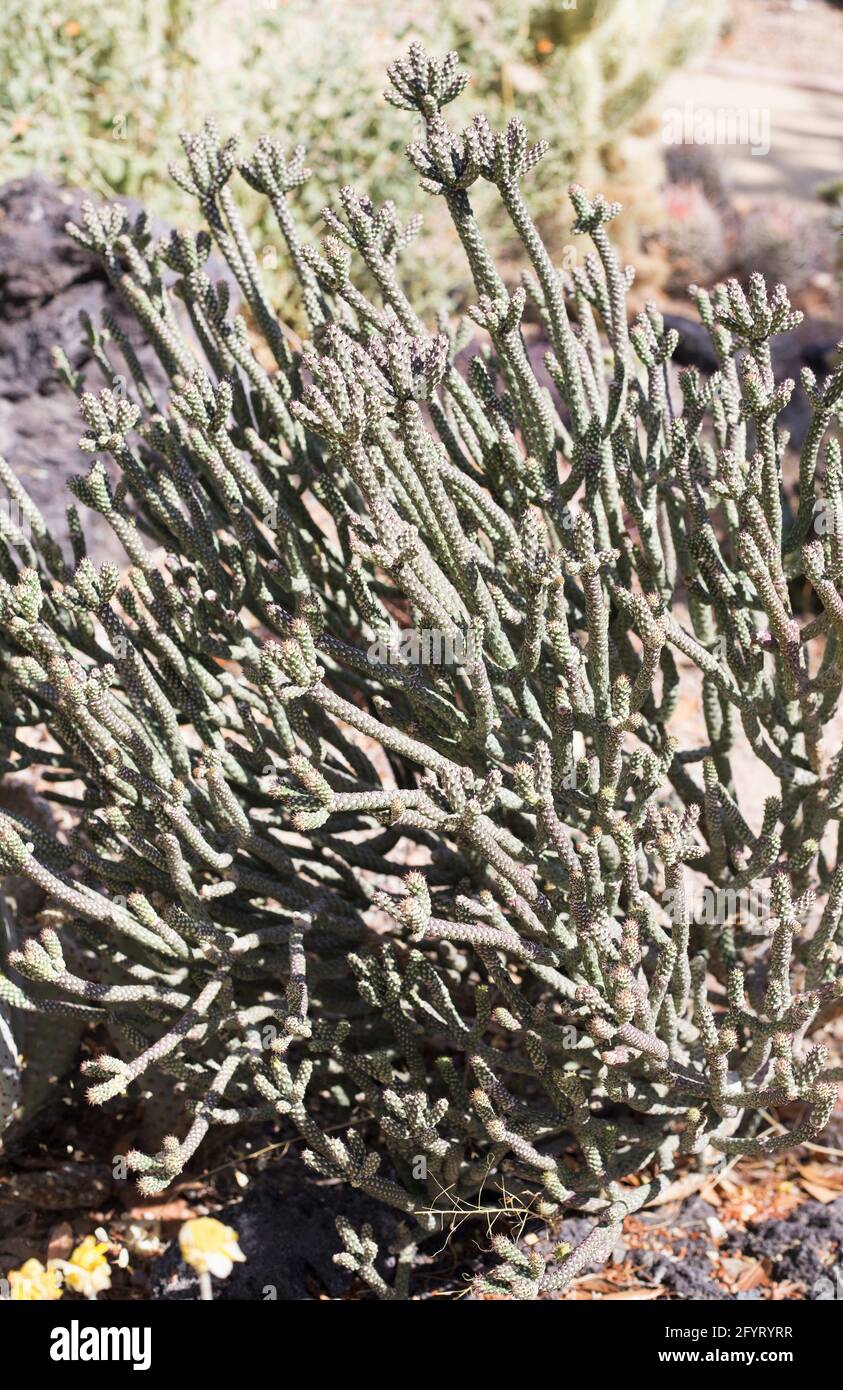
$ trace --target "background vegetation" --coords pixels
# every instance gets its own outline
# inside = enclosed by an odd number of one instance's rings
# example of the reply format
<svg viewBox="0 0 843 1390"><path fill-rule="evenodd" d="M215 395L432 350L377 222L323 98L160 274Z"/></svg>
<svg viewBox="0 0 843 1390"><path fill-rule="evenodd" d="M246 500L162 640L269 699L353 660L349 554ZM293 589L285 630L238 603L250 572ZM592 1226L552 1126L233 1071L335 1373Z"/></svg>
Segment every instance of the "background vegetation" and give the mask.
<svg viewBox="0 0 843 1390"><path fill-rule="evenodd" d="M644 197L641 150L621 141L664 76L714 36L723 13L722 0L595 0L540 5L524 0L442 0L422 6L386 0L349 4L343 0L166 0L111 4L78 0L65 7L46 0L10 0L0 54L0 181L27 174L34 169L107 198L129 195L177 225L185 216L185 204L161 173L179 153L178 131L197 128L212 114L225 134L237 132L246 151L265 132L292 145L306 139L314 177L299 194L306 223L314 224L330 190L349 182L366 189L375 201L397 195L403 217L423 206L430 233L441 232L436 278L458 298L465 284L461 258L449 235L444 210L425 204L399 175L409 132L382 95L384 67L410 39L419 38L441 52L454 47L475 76L454 112L456 121L482 108L495 128L517 111L550 142L551 151L532 194L544 234L558 245L566 234L565 186L572 175L606 188L608 175L624 185L617 190L628 207L633 187ZM279 252L265 223L263 202L256 197L244 209L253 239L282 299L286 286ZM410 264L424 301L428 294L423 263Z"/></svg>

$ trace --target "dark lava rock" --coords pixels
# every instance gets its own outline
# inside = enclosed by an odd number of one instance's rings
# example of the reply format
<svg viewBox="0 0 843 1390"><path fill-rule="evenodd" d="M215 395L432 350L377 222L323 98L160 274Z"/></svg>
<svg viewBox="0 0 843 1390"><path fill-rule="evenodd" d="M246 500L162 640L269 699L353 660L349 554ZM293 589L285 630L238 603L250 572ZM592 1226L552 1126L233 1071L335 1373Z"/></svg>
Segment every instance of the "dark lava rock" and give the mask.
<svg viewBox="0 0 843 1390"><path fill-rule="evenodd" d="M305 1300L325 1293L337 1299L350 1289L354 1277L333 1263L333 1257L342 1248L335 1224L337 1215L344 1215L358 1231L365 1222L371 1225L380 1248L378 1263L380 1272L391 1282L393 1261L387 1250L397 1231L398 1217L394 1211L347 1187L305 1184L295 1190L284 1190L266 1181L251 1188L241 1201L215 1213L217 1218L237 1231L246 1262L235 1265L227 1280L214 1280L214 1298L220 1300ZM177 1239L155 1263L152 1278L152 1298L167 1300L195 1300L198 1296L198 1277L181 1260Z"/></svg>
<svg viewBox="0 0 843 1390"><path fill-rule="evenodd" d="M721 1300L729 1297L723 1286L710 1277L711 1265L705 1254L705 1244L700 1242L691 1246L681 1260L670 1258L660 1251L642 1250L629 1257L633 1267L643 1273L653 1282L688 1300Z"/></svg>
<svg viewBox="0 0 843 1390"><path fill-rule="evenodd" d="M78 222L85 194L64 189L37 173L0 186L0 450L41 511L54 537L69 556L65 508L74 499L65 486L68 478L88 471L91 459L76 448L84 428L74 394L65 387L52 365L51 350L60 345L75 369L83 371L86 388L96 392L114 383L105 380L83 343L79 315L85 311L96 324L108 311L127 334L137 351L152 388L162 403L166 400L166 378L154 354L97 261L67 235L66 222ZM127 557L104 517L79 507L92 559L98 564L108 559L123 567ZM213 257L207 273L230 284L234 307L239 297L228 269ZM120 200L134 219L140 208L128 200ZM161 237L167 228L153 222L153 234ZM117 373L126 371L121 356L115 355Z"/></svg>
<svg viewBox="0 0 843 1390"><path fill-rule="evenodd" d="M843 1248L843 1196L827 1206L811 1200L802 1205L786 1218L771 1219L729 1233L720 1248L721 1253L768 1261L774 1282L792 1281L803 1286L808 1299L825 1300L841 1296L842 1280L835 1277L835 1266L840 1269L840 1253ZM682 1242L685 1248L680 1258L668 1249L649 1250L628 1249L620 1241L615 1254L649 1282L660 1286L681 1299L691 1301L756 1301L763 1297L761 1288L734 1293L713 1277L708 1253L713 1245L705 1238ZM698 1196L686 1200L670 1222L671 1230L705 1234L707 1221L716 1214L715 1208ZM540 1241L532 1247L549 1259L554 1245L561 1240L575 1246L587 1234L592 1222L575 1216L566 1220L552 1241ZM656 1209L642 1212L639 1219L656 1227L663 1225L664 1213ZM586 1267L582 1273L600 1272L601 1264Z"/></svg>
<svg viewBox="0 0 843 1390"><path fill-rule="evenodd" d="M89 462L78 452L77 442L84 428L74 395L60 381L51 360L51 348L61 345L74 367L84 370L88 353L81 343L80 312L87 312L96 323L107 309L116 309L115 296L96 261L68 237L64 223L78 218L82 196L62 189L37 173L4 185L0 190L0 450L43 513L52 534L66 551L65 506L74 500L65 487L67 477L86 472ZM123 560L123 551L103 517L81 510L94 561ZM90 385L99 390L105 383L95 369Z"/></svg>
<svg viewBox="0 0 843 1390"><path fill-rule="evenodd" d="M697 1194L683 1200L679 1211L671 1220L671 1227L696 1231L705 1229L707 1221L717 1216L716 1208ZM645 1209L641 1213L641 1219L648 1224L659 1226L664 1222L663 1208Z"/></svg>
<svg viewBox="0 0 843 1390"><path fill-rule="evenodd" d="M782 427L790 431L790 448L798 450L811 423L812 409L800 382L800 373L805 366L813 371L821 382L833 368L833 357L840 340L840 326L823 321L817 322L806 319L797 328L775 336L772 341L772 357L776 381L792 378L796 387L779 420ZM664 316L665 328L677 330L679 341L671 363L679 367L697 366L707 377L719 368L708 331L697 319L667 312Z"/></svg>
<svg viewBox="0 0 843 1390"><path fill-rule="evenodd" d="M36 173L0 187L0 394L5 400L20 401L35 393L46 394L60 389L49 357L52 346L62 344L73 362L81 365L82 355L77 348L80 332L78 314L82 309L97 317L107 307L108 285L94 260L65 233L65 222L78 218L81 196L59 188L46 178Z"/></svg>
<svg viewBox="0 0 843 1390"><path fill-rule="evenodd" d="M718 363L708 330L699 320L682 315L667 313L664 317L665 328L675 330L678 334L678 343L672 359L673 363L680 367L697 366L706 376L718 370Z"/></svg>
<svg viewBox="0 0 843 1390"><path fill-rule="evenodd" d="M746 1231L730 1233L728 1249L757 1259L770 1261L772 1278L777 1282L794 1281L804 1285L807 1298L821 1300L829 1297L828 1284L835 1279L834 1268L840 1266L840 1253L843 1248L843 1196L828 1204L807 1200L785 1219L769 1219L750 1226Z"/></svg>
<svg viewBox="0 0 843 1390"><path fill-rule="evenodd" d="M237 1230L247 1263L236 1265L227 1281L214 1280L214 1298L240 1300L300 1300L326 1295L340 1299L352 1286L352 1277L332 1263L340 1245L334 1218L343 1213L358 1230L365 1223L372 1225L380 1250L377 1266L390 1283L395 1263L387 1250L398 1228L399 1214L344 1186L320 1186L307 1182L291 1190L266 1179L247 1192L243 1200L216 1213L219 1219ZM730 1233L720 1246L720 1253L767 1260L774 1282L792 1281L803 1286L808 1299L824 1300L840 1294L834 1278L843 1245L843 1196L827 1206L809 1200L785 1219L768 1220ZM687 1240L681 1258L667 1250L638 1250L619 1245L615 1258L626 1261L647 1283L660 1286L682 1301L756 1301L764 1297L761 1288L735 1294L713 1277L708 1239ZM451 1248L456 1260L444 1278L433 1261L434 1282L438 1296L457 1294L473 1302L470 1279L483 1268L495 1267L483 1240L469 1239ZM157 1299L196 1300L199 1280L181 1260L176 1240L152 1267L152 1296ZM529 1247L549 1259L560 1241L575 1247L590 1231L594 1219L573 1214L552 1234L541 1237ZM671 1221L672 1227L700 1233L715 1210L699 1198L692 1198ZM423 1298L431 1296L421 1268L431 1263L431 1253L419 1256L411 1291ZM586 1267L581 1273L601 1272L603 1264ZM653 1224L658 1225L662 1214L653 1214Z"/></svg>

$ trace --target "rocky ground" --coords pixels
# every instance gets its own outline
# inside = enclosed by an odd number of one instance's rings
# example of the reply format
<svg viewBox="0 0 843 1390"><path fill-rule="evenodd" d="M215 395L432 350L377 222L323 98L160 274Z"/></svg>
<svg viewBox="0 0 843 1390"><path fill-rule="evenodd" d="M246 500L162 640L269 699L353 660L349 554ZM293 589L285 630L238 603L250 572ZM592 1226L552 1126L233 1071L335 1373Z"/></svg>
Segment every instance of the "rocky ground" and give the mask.
<svg viewBox="0 0 843 1390"><path fill-rule="evenodd" d="M0 187L0 454L12 464L59 542L67 549L66 505L73 500L66 483L75 475L86 473L91 460L76 447L84 427L75 396L61 380L51 353L60 347L75 370L83 373L85 389L96 392L106 387L119 392L125 381L103 374L85 343L83 322L86 315L97 327L110 314L136 347L153 391L166 386L166 379L153 352L142 342L137 327L98 262L66 234L67 222L79 223L84 193L64 189L35 173ZM123 567L126 555L104 518L84 509L83 521L91 557L97 565L108 559ZM227 267L214 258L209 271L213 278L231 280ZM133 220L141 209L123 200ZM163 225L153 224L154 235L164 235Z"/></svg>
<svg viewBox="0 0 843 1390"><path fill-rule="evenodd" d="M141 1121L136 1108L114 1108L96 1116L78 1103L78 1094L66 1080L36 1127L21 1143L12 1139L0 1168L0 1276L30 1256L63 1258L92 1230L109 1242L113 1284L106 1298L183 1300L197 1297L196 1278L180 1259L176 1237L181 1223L190 1216L212 1214L237 1230L245 1259L214 1292L219 1299L296 1301L371 1297L367 1290L332 1262L338 1246L334 1220L341 1213L357 1228L369 1222L381 1249L379 1267L389 1280L393 1262L388 1250L397 1230L398 1215L346 1187L309 1178L299 1161L300 1140L272 1129L226 1136L203 1148L192 1170L158 1201L140 1200L133 1185L121 1178L113 1156L127 1151ZM608 1264L585 1269L561 1300L825 1300L843 1296L843 1115L832 1122L821 1145L806 1145L773 1161L742 1158L707 1174L681 1171L658 1205L629 1220ZM474 1298L470 1281L491 1249L489 1220L467 1218L429 1241L417 1260L411 1291L416 1298ZM561 1242L577 1243L591 1222L575 1215L551 1224L515 1211L494 1226L546 1255Z"/></svg>

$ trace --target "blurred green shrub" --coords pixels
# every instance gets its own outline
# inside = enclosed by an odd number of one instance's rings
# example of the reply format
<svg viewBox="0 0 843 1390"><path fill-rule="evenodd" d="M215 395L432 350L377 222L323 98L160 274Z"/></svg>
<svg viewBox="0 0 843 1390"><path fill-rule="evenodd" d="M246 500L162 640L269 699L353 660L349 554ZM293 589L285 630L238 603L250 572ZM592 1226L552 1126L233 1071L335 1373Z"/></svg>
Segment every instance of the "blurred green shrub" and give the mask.
<svg viewBox="0 0 843 1390"><path fill-rule="evenodd" d="M397 46L412 38L457 51L476 76L460 103L465 119L481 104L495 127L517 108L548 135L553 153L541 170L535 209L551 245L565 233L558 193L571 176L605 184L605 160L619 133L641 109L665 75L712 36L723 13L723 0L562 0L544 5L527 0L438 0L423 6L398 0L182 0L100 3L96 0L8 0L0 51L0 178L8 179L36 169L104 196L131 195L176 224L180 215L167 183L152 175L179 152L178 129L196 129L212 111L226 133L236 130L246 146L267 130L293 145L307 132L309 161L316 174L301 193L305 218L318 216L325 190L355 180L378 201L404 182L395 178L407 139L406 127L381 96L382 72ZM437 280L461 288L461 260L442 218ZM270 277L277 252L263 223L263 206L257 198L244 212ZM418 274L420 299L425 302L424 266L407 267ZM437 231L439 208L426 218ZM280 269L275 292L286 297Z"/></svg>

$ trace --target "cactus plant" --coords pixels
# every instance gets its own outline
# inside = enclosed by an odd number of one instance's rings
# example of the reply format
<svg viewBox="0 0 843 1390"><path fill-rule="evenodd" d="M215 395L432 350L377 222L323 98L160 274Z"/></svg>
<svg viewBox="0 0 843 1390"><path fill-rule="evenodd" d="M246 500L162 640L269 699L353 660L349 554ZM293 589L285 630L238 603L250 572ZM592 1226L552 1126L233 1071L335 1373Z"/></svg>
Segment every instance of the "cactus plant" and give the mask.
<svg viewBox="0 0 843 1390"><path fill-rule="evenodd" d="M481 116L457 131L443 113L467 83L454 53L437 60L416 45L390 68L389 102L419 119L424 133L406 151L424 189L446 205L466 254L477 296L463 325L423 323L401 274L402 253L417 229L350 187L341 188L320 247L300 235L291 196L307 175L303 154L264 138L246 160L210 125L185 140L176 183L198 201L207 229L152 241L145 219L91 206L71 234L101 260L172 380L169 401L156 399L130 343L110 323L91 330L99 365L122 389L92 395L66 361L59 364L79 398L91 468L71 484L77 502L106 516L127 553L127 572L91 563L76 505L70 511L75 556L62 555L9 469L3 475L23 519L2 529L0 598L6 769L37 765L79 824L69 844L0 812L1 868L34 879L48 897L38 928L11 956L0 998L95 1017L116 1041L84 1066L94 1105L125 1094L155 1067L171 1076L193 1114L188 1128L128 1157L147 1195L165 1190L213 1126L273 1118L305 1139L307 1165L398 1208L404 1220L394 1287L375 1270L372 1236L341 1223L342 1261L383 1297L404 1296L413 1247L447 1223L518 1204L541 1217L574 1209L594 1216L588 1238L546 1265L494 1226L499 1265L481 1286L523 1298L555 1292L609 1249L626 1216L663 1192L676 1165L766 1153L815 1137L830 1117L839 1073L813 1034L840 1000L842 751L824 736L839 704L843 629L840 417L843 370L801 383L813 406L794 511L783 494L781 413L794 385L773 380L769 340L798 321L783 286L731 283L696 299L720 366L712 378L669 369L676 340L653 305L627 323L629 277L607 233L618 207L571 187L576 224L595 252L563 275L537 235L524 186L545 152L516 118L496 133ZM272 205L299 281L311 339L302 346L275 317L230 188L235 170ZM478 184L493 187L532 265L519 286L506 286L489 252L472 200ZM699 673L706 735L682 747L672 732L683 662ZM712 918L695 910L697 892L742 894L760 886L770 897L760 928L736 908ZM741 741L779 787L763 806L733 772ZM230 313L228 289L202 271L214 241L240 284L248 316ZM527 304L547 335L545 384L524 341ZM798 1100L802 1117L783 1135L764 1129L764 1111ZM793 609L795 578L814 591L816 613ZM74 968L69 943L100 964L94 981ZM34 748L21 731L42 723L53 742Z"/></svg>

